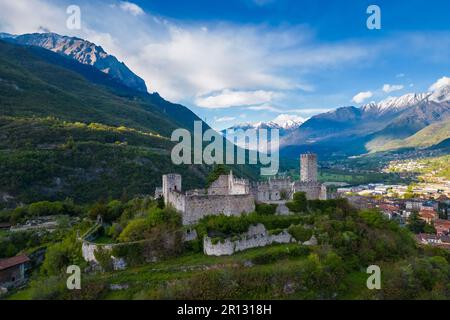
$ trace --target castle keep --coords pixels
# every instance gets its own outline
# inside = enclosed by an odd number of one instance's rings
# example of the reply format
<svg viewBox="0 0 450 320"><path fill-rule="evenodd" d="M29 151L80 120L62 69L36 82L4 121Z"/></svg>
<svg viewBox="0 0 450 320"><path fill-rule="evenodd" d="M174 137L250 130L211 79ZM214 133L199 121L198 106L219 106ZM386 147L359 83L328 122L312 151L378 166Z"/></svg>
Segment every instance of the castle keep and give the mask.
<svg viewBox="0 0 450 320"><path fill-rule="evenodd" d="M206 189L199 189L182 192L182 176L177 174L167 174L162 177L162 188L156 188L155 197L163 196L166 205L170 205L182 213L183 225L191 225L196 223L205 216L224 214L230 216L238 216L244 213L249 213L255 211L255 202L271 203L277 203L281 204L293 198L295 192L305 192L308 200L327 199L326 187L317 181L317 156L313 154L301 155L301 181L293 181L289 178L272 178L267 181L251 184L248 180L235 178L232 172L228 175L222 175Z"/></svg>
<svg viewBox="0 0 450 320"><path fill-rule="evenodd" d="M255 209L255 199L250 193L250 186L248 180L240 179L236 179L231 171L229 175L222 175L207 189L200 189L188 191L184 193L182 191L182 176L175 174L163 175L163 186L162 190L157 190L156 197L159 193L163 195L166 205L170 204L176 209L182 213L183 221L183 225L191 225L196 223L205 216L223 214L230 216L253 212Z"/></svg>
<svg viewBox="0 0 450 320"><path fill-rule="evenodd" d="M292 199L294 193L299 192L305 192L308 200L314 200L318 199L323 200L327 200L327 193L326 186L318 182L317 177L317 155L313 154L304 154L300 156L300 181L291 181L290 177L270 179L264 182L258 182L252 186L252 192L257 202L274 202Z"/></svg>

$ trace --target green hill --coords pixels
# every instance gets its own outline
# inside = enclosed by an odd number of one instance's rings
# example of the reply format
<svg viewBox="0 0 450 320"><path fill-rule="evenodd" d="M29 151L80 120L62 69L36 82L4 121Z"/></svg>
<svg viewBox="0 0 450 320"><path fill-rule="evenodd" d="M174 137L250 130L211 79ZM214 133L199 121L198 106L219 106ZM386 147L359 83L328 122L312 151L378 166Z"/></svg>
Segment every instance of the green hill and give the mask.
<svg viewBox="0 0 450 320"><path fill-rule="evenodd" d="M0 115L17 116L52 116L71 121L96 122L114 126L122 125L154 132L168 136L175 128L192 126L192 120L201 120L186 108L166 102L157 95L151 95L134 91L120 84L113 79L94 68L80 63L47 50L35 47L26 47L0 42L0 106ZM168 112L168 106L173 109Z"/></svg>
<svg viewBox="0 0 450 320"><path fill-rule="evenodd" d="M370 151L383 151L394 150L404 148L412 148L421 147L419 148L430 147L436 145L449 138L450 138L450 120L447 120L436 123L434 123L428 126L414 134L404 139L398 139L385 141L385 143L379 145Z"/></svg>
<svg viewBox="0 0 450 320"><path fill-rule="evenodd" d="M77 202L87 203L102 198L118 198L124 195L153 194L155 186L161 186L161 174L175 172L183 175L183 184L185 188L203 187L210 168L206 166L174 166L169 156L173 145L169 138L175 128L190 128L198 117L187 108L166 101L156 94L151 95L131 90L94 68L40 48L19 46L0 41L0 208L5 205L5 198L13 205L43 200L59 200L72 197ZM238 175L254 176L252 169L245 166L233 167Z"/></svg>

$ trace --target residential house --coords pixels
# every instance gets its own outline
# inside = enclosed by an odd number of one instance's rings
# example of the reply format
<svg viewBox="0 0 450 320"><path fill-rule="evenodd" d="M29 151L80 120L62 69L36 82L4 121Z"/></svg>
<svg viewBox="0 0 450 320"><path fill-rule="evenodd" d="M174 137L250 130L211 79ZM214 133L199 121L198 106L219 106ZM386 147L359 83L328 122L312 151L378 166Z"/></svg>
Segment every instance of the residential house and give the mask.
<svg viewBox="0 0 450 320"><path fill-rule="evenodd" d="M0 259L0 287L10 288L19 286L25 282L26 278L26 272L27 266L31 260L25 255L18 256L4 259Z"/></svg>
<svg viewBox="0 0 450 320"><path fill-rule="evenodd" d="M429 224L433 223L434 221L438 219L438 216L436 212L431 210L421 210L419 213L420 218L427 222Z"/></svg>
<svg viewBox="0 0 450 320"><path fill-rule="evenodd" d="M449 220L437 219L434 223L435 228L438 235L446 235L450 234L450 222Z"/></svg>

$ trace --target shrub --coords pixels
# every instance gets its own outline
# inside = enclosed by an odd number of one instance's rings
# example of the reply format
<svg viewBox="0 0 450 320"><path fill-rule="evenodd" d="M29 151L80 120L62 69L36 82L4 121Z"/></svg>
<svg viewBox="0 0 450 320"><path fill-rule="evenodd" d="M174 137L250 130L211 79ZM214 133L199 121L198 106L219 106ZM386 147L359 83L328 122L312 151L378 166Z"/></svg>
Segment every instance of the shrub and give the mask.
<svg viewBox="0 0 450 320"><path fill-rule="evenodd" d="M128 244L130 245L126 245L114 246L111 255L117 258L124 258L128 266L135 266L143 264L145 262L145 258L143 252L143 244Z"/></svg>
<svg viewBox="0 0 450 320"><path fill-rule="evenodd" d="M52 275L58 275L62 272L64 272L68 265L76 265L80 266L85 265L85 262L81 255L81 245L72 234L61 242L50 245L47 250L44 261L41 268L42 272L47 276Z"/></svg>
<svg viewBox="0 0 450 320"><path fill-rule="evenodd" d="M285 229L279 228L277 229L269 230L269 235L277 235L281 234L284 230Z"/></svg>
<svg viewBox="0 0 450 320"><path fill-rule="evenodd" d="M58 215L63 214L63 206L61 202L52 202L45 201L41 202L37 202L32 204L28 207L29 216L30 215L33 217L45 216Z"/></svg>
<svg viewBox="0 0 450 320"><path fill-rule="evenodd" d="M119 237L119 241L126 242L135 241L147 239L151 236L152 229L159 226L163 229L174 230L181 227L181 215L174 209L169 207L164 209L154 208L150 209L146 217L131 220L122 232Z"/></svg>
<svg viewBox="0 0 450 320"><path fill-rule="evenodd" d="M297 241L304 242L310 240L313 234L312 230L306 228L301 225L297 225L295 226L291 226L288 230L288 231Z"/></svg>
<svg viewBox="0 0 450 320"><path fill-rule="evenodd" d="M187 242L184 243L185 250L196 253L202 253L203 251L203 240L199 239L197 239Z"/></svg>
<svg viewBox="0 0 450 320"><path fill-rule="evenodd" d="M104 271L109 272L113 270L113 262L111 256L111 251L104 248L105 247L100 246L95 250L94 255L97 261L101 267Z"/></svg>
<svg viewBox="0 0 450 320"><path fill-rule="evenodd" d="M286 205L291 212L299 213L302 212L306 212L307 208L307 202L306 193L302 192L296 192L293 197L293 201L289 202L286 203Z"/></svg>
<svg viewBox="0 0 450 320"><path fill-rule="evenodd" d="M273 204L268 204L260 203L256 203L256 213L260 214L261 215L274 215L276 214L276 210L278 206L279 205Z"/></svg>

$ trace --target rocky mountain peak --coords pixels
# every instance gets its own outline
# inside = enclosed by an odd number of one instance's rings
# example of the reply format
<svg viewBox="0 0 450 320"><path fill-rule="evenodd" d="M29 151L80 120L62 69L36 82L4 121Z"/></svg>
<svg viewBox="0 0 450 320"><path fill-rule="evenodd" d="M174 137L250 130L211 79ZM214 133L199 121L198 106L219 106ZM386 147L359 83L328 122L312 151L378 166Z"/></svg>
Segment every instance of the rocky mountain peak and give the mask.
<svg viewBox="0 0 450 320"><path fill-rule="evenodd" d="M53 33L34 33L15 36L4 34L3 38L7 38L16 43L24 45L37 46L72 58L83 64L90 65L109 75L132 89L143 92L147 92L145 81L132 72L124 63L119 62L117 58L109 54L100 46L98 46L93 43L79 38L64 36Z"/></svg>

